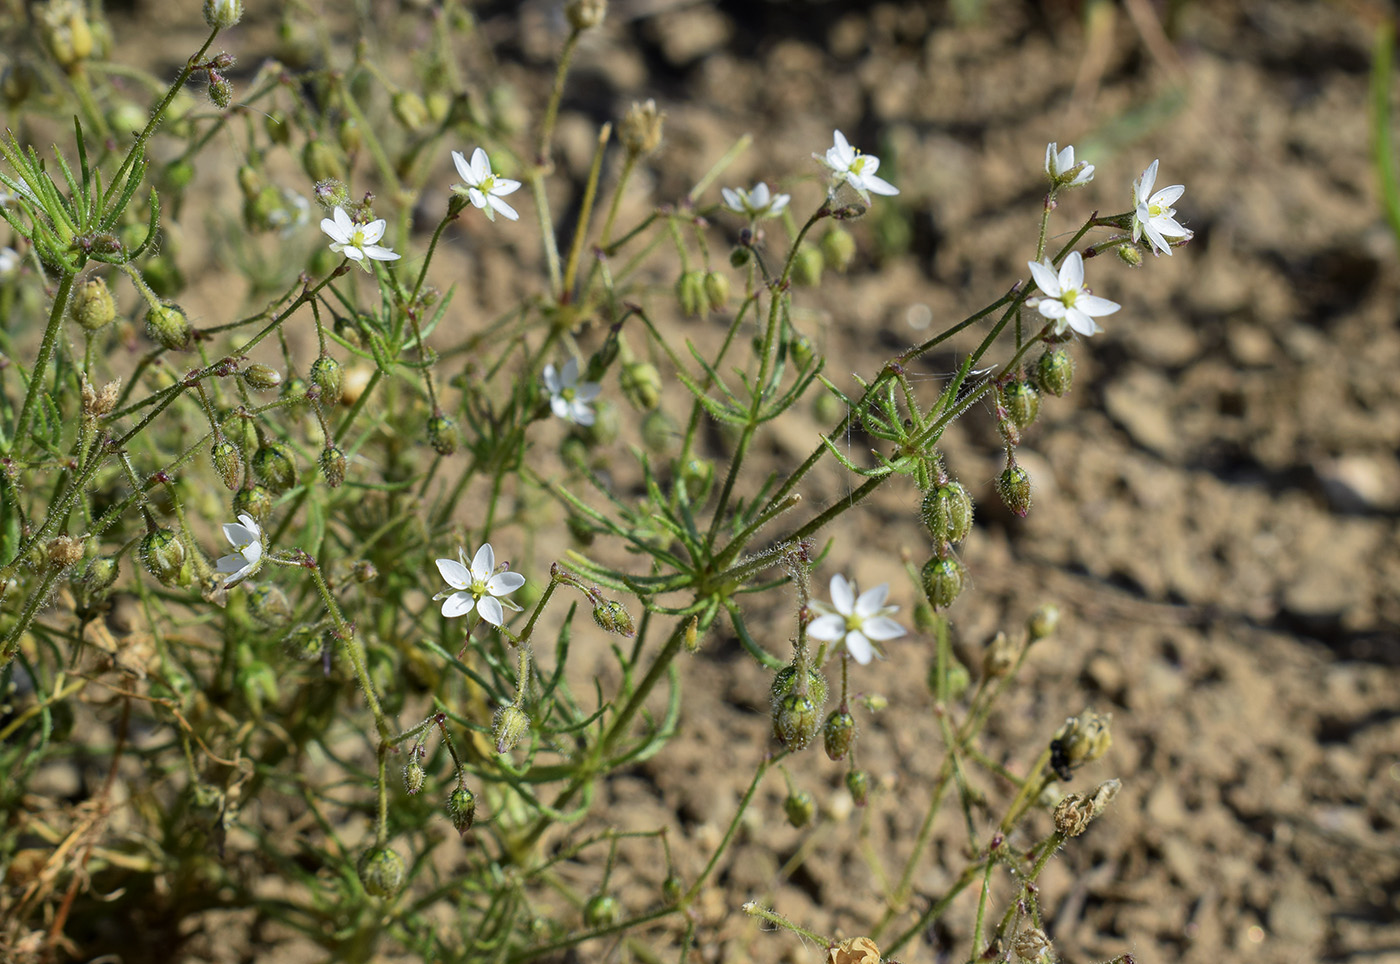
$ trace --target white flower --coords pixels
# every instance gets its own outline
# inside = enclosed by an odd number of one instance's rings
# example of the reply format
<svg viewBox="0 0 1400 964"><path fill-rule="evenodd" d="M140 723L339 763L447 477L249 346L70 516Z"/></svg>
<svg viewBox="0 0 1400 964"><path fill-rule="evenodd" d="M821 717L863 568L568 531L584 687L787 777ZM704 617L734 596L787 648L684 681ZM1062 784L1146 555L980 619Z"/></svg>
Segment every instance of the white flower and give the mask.
<svg viewBox="0 0 1400 964"><path fill-rule="evenodd" d="M832 171L832 187L846 181L869 205L871 193L889 196L900 194L898 189L875 174L881 164L878 157L864 154L851 146L840 130L835 130L834 135L834 146L826 151L825 156L813 154L815 158Z"/></svg>
<svg viewBox="0 0 1400 964"><path fill-rule="evenodd" d="M238 516L238 523L223 524L223 533L234 549L234 553L219 558L216 562L216 571L224 576L226 588L253 574L261 566L263 554L262 533L257 521L250 515L243 513Z"/></svg>
<svg viewBox="0 0 1400 964"><path fill-rule="evenodd" d="M271 227L280 228L279 235L284 238L292 236L300 228L306 225L310 219L310 202L306 197L288 188L280 187L280 193L285 206L268 211L267 222Z"/></svg>
<svg viewBox="0 0 1400 964"><path fill-rule="evenodd" d="M594 421L594 413L590 403L601 393L601 384L594 382L579 382L579 364L577 358L571 358L559 372L552 363L545 366L543 376L546 387L550 394L550 405L555 416L585 426L591 426Z"/></svg>
<svg viewBox="0 0 1400 964"><path fill-rule="evenodd" d="M330 247L333 252L339 252L361 264L365 269L370 270L364 259L383 261L398 260L401 256L377 244L384 234L387 222L382 218L368 223L353 222L343 208L337 205L333 212L333 218L324 218L321 222L321 230L333 240Z"/></svg>
<svg viewBox="0 0 1400 964"><path fill-rule="evenodd" d="M721 192L727 206L731 211L748 216L752 220L777 216L786 208L790 200L790 195L786 194L771 195L767 184L760 182L753 187L751 191L746 191L742 188L722 188Z"/></svg>
<svg viewBox="0 0 1400 964"><path fill-rule="evenodd" d="M885 583L856 597L856 585L837 573L830 581L831 605L815 600L810 606L820 614L808 627L808 635L824 642L844 641L847 651L861 664L869 664L875 652L873 641L885 641L905 635L906 630L888 616L898 611L899 606L885 605L889 587Z"/></svg>
<svg viewBox="0 0 1400 964"><path fill-rule="evenodd" d="M1138 243L1145 234L1153 251L1172 255L1169 239L1190 239L1194 233L1181 225L1175 218L1174 202L1181 197L1185 189L1183 185L1173 185L1152 193L1158 170L1158 160L1154 160L1133 185L1134 216L1132 224L1133 240Z"/></svg>
<svg viewBox="0 0 1400 964"><path fill-rule="evenodd" d="M1047 146L1045 160L1045 170L1050 179L1059 186L1067 188L1081 186L1091 180L1095 169L1093 165L1081 161L1078 172L1070 175L1076 169L1075 151L1072 145L1059 150L1056 142L1050 142Z"/></svg>
<svg viewBox="0 0 1400 964"><path fill-rule="evenodd" d="M459 549L459 560L439 558L435 561L442 577L452 588L434 595L434 600L444 600L441 612L444 617L456 617L470 613L474 607L484 621L498 627L502 626L505 607L518 612L523 608L504 597L524 585L526 579L518 573L507 571L497 573L494 552L490 543L481 546L468 567L464 549Z"/></svg>
<svg viewBox="0 0 1400 964"><path fill-rule="evenodd" d="M1028 266L1039 289L1047 297L1040 299L1028 299L1027 305L1037 307L1042 316L1056 321L1055 334L1061 334L1067 326L1088 337L1101 330L1092 318L1114 313L1120 309L1120 305L1107 299L1092 295L1084 287L1083 257L1077 250L1066 257L1057 274L1052 262L1047 258L1042 263L1028 262Z"/></svg>
<svg viewBox="0 0 1400 964"><path fill-rule="evenodd" d="M459 194L465 194L474 206L484 211L489 219L494 221L495 214L499 212L510 220L518 220L519 214L501 198L516 191L521 186L519 181L496 176L492 172L489 158L484 150L479 147L474 150L469 164L460 152L452 151L452 157L457 170L465 185L454 185L452 190Z"/></svg>
<svg viewBox="0 0 1400 964"><path fill-rule="evenodd" d="M0 277L4 277L18 270L22 260L22 258L17 251L9 247L0 248Z"/></svg>

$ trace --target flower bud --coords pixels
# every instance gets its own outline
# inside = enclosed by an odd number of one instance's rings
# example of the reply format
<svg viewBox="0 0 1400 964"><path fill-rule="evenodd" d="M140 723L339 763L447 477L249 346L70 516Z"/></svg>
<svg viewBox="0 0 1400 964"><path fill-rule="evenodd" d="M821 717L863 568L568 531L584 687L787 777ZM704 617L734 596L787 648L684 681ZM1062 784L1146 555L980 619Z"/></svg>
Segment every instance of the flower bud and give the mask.
<svg viewBox="0 0 1400 964"><path fill-rule="evenodd" d="M265 133L273 144L285 146L291 141L291 128L286 113L278 109L272 109L264 115L263 125Z"/></svg>
<svg viewBox="0 0 1400 964"><path fill-rule="evenodd" d="M1022 647L1004 632L999 632L988 642L983 655L983 671L985 678L998 679L1006 676L1016 667L1021 655Z"/></svg>
<svg viewBox="0 0 1400 964"><path fill-rule="evenodd" d="M704 289L704 276L703 272L692 270L682 273L676 284L676 294L683 315L687 317L697 317L708 307Z"/></svg>
<svg viewBox="0 0 1400 964"><path fill-rule="evenodd" d="M341 178L328 177L317 180L313 190L313 197L322 208L329 212L333 211L336 206L344 207L350 203L348 188ZM337 318L337 331L340 331L339 324L342 319Z"/></svg>
<svg viewBox="0 0 1400 964"><path fill-rule="evenodd" d="M621 602L614 600L604 600L594 607L592 612L595 623L606 632L621 635L628 638L635 636L636 630L631 616Z"/></svg>
<svg viewBox="0 0 1400 964"><path fill-rule="evenodd" d="M825 263L829 264L839 273L844 273L852 262L856 253L856 243L850 232L841 227L833 226L826 231L821 240L820 247Z"/></svg>
<svg viewBox="0 0 1400 964"><path fill-rule="evenodd" d="M1041 390L1056 397L1063 397L1071 388L1073 383L1074 367L1072 357L1065 348L1055 347L1045 351L1038 360L1036 368L1036 377Z"/></svg>
<svg viewBox="0 0 1400 964"><path fill-rule="evenodd" d="M715 470L714 463L710 460L696 457L687 460L681 468L680 477L686 488L686 495L693 506L705 500L713 483Z"/></svg>
<svg viewBox="0 0 1400 964"><path fill-rule="evenodd" d="M1036 609L1029 619L1027 625L1028 641L1032 643L1053 635L1058 626L1060 615L1059 608L1052 604L1044 604Z"/></svg>
<svg viewBox="0 0 1400 964"><path fill-rule="evenodd" d="M219 438L210 449L211 462L225 485L230 491L238 491L243 465L241 455L237 446L225 438Z"/></svg>
<svg viewBox="0 0 1400 964"><path fill-rule="evenodd" d="M346 155L356 155L363 145L363 133L357 120L353 117L346 117L342 119L336 130L337 144Z"/></svg>
<svg viewBox="0 0 1400 964"><path fill-rule="evenodd" d="M375 581L379 575L377 568L369 560L358 560L352 567L352 576L357 583L364 584Z"/></svg>
<svg viewBox="0 0 1400 964"><path fill-rule="evenodd" d="M425 772L417 758L416 751L413 751L412 757L403 769L403 775L405 790L408 795L415 795L422 790L425 782Z"/></svg>
<svg viewBox="0 0 1400 964"><path fill-rule="evenodd" d="M185 546L177 533L167 528L159 528L147 533L140 543L138 555L146 569L162 584L170 587L190 585L191 577Z"/></svg>
<svg viewBox="0 0 1400 964"><path fill-rule="evenodd" d="M823 726L824 749L830 759L837 761L844 759L849 752L856 736L856 723L854 717L844 708L830 712Z"/></svg>
<svg viewBox="0 0 1400 964"><path fill-rule="evenodd" d="M853 770L847 772L845 779L847 789L857 806L864 806L868 800L869 786L869 776L864 770Z"/></svg>
<svg viewBox="0 0 1400 964"><path fill-rule="evenodd" d="M82 284L74 293L70 305L71 316L83 328L88 331L97 331L115 319L117 310L115 300L106 283L101 277L95 277Z"/></svg>
<svg viewBox="0 0 1400 964"><path fill-rule="evenodd" d="M225 110L231 105L234 93L233 83L228 78L218 71L212 70L209 73L209 81L208 94L211 101L218 109Z"/></svg>
<svg viewBox="0 0 1400 964"><path fill-rule="evenodd" d="M302 151L302 161L303 169L312 180L318 182L329 180L343 181L345 172L341 157L336 148L320 138L308 141Z"/></svg>
<svg viewBox="0 0 1400 964"><path fill-rule="evenodd" d="M246 513L252 516L260 523L264 522L270 515L275 499L274 493L268 488L258 483L237 491L232 502L235 514Z"/></svg>
<svg viewBox="0 0 1400 964"><path fill-rule="evenodd" d="M285 443L271 442L261 445L254 454L252 464L255 475L273 492L279 494L295 486L297 482L298 474L292 450Z"/></svg>
<svg viewBox="0 0 1400 964"><path fill-rule="evenodd" d="M474 794L470 789L459 785L450 795L447 807L448 813L454 828L463 836L470 830L473 824L476 808L476 800Z"/></svg>
<svg viewBox="0 0 1400 964"><path fill-rule="evenodd" d="M438 454L444 456L451 456L457 451L460 441L460 435L455 421L441 414L437 414L429 418L427 425L428 438L431 445Z"/></svg>
<svg viewBox="0 0 1400 964"><path fill-rule="evenodd" d="M957 559L950 556L945 558L933 557L925 563L921 572L922 585L927 599L935 609L946 609L957 599L963 588L965 569Z"/></svg>
<svg viewBox="0 0 1400 964"><path fill-rule="evenodd" d="M505 753L514 748L530 727L530 720L525 711L512 702L501 707L494 715L492 733L497 753Z"/></svg>
<svg viewBox="0 0 1400 964"><path fill-rule="evenodd" d="M1141 248L1135 244L1124 243L1119 245L1114 249L1120 261L1132 268L1137 268L1141 266L1143 262L1143 258Z"/></svg>
<svg viewBox="0 0 1400 964"><path fill-rule="evenodd" d="M179 306L172 304L161 304L150 307L145 316L147 336L171 351L179 351L188 349L193 341L193 331L184 312Z"/></svg>
<svg viewBox="0 0 1400 964"><path fill-rule="evenodd" d="M789 823L795 828L801 828L810 824L815 814L816 806L815 799L810 792L803 790L797 790L789 793L784 802L784 810Z"/></svg>
<svg viewBox="0 0 1400 964"><path fill-rule="evenodd" d="M391 109L396 120L409 132L417 132L427 125L430 119L427 106L420 95L413 91L403 90L392 96Z"/></svg>
<svg viewBox="0 0 1400 964"><path fill-rule="evenodd" d="M89 561L78 577L84 591L91 597L99 596L113 585L119 573L119 564L115 556L96 556Z"/></svg>
<svg viewBox="0 0 1400 964"><path fill-rule="evenodd" d="M250 612L255 621L265 628L272 629L283 628L289 625L295 613L285 593L274 585L264 584L249 590L246 596Z"/></svg>
<svg viewBox="0 0 1400 964"><path fill-rule="evenodd" d="M680 439L680 429L674 419L661 408L656 408L647 413L641 425L641 436L645 446L653 453L664 455L671 454L678 447Z"/></svg>
<svg viewBox="0 0 1400 964"><path fill-rule="evenodd" d="M731 250L729 256L729 262L731 266L736 269L744 268L748 263L752 255L751 249L745 247L736 247Z"/></svg>
<svg viewBox="0 0 1400 964"><path fill-rule="evenodd" d="M616 898L609 894L599 893L593 895L586 903L584 909L584 923L591 928L597 928L609 926L616 923L621 918L621 907Z"/></svg>
<svg viewBox="0 0 1400 964"><path fill-rule="evenodd" d="M328 405L340 404L343 387L343 371L339 361L327 355L322 355L313 361L309 374L311 382L319 388L321 400Z"/></svg>
<svg viewBox="0 0 1400 964"><path fill-rule="evenodd" d="M665 112L658 110L654 99L649 99L644 103L634 102L622 119L619 132L620 138L626 150L634 157L651 153L659 146L662 136ZM585 4L587 0L580 0Z"/></svg>
<svg viewBox="0 0 1400 964"><path fill-rule="evenodd" d="M653 364L642 362L629 362L622 367L620 382L623 393L630 403L640 410L654 409L659 402L662 386L661 376Z"/></svg>
<svg viewBox="0 0 1400 964"><path fill-rule="evenodd" d="M396 895L404 884L405 868L402 858L393 850L387 847L373 848L362 855L358 863L358 871L361 882L366 892L372 896L387 898Z"/></svg>
<svg viewBox="0 0 1400 964"><path fill-rule="evenodd" d="M258 363L249 365L240 373L249 386L257 390L270 390L279 386L283 383L282 373L272 367Z"/></svg>
<svg viewBox="0 0 1400 964"><path fill-rule="evenodd" d="M347 465L346 457L341 449L333 445L328 445L323 451L319 459L319 466L328 485L332 488L338 488L344 481Z"/></svg>
<svg viewBox="0 0 1400 964"><path fill-rule="evenodd" d="M824 259L820 249L804 242L797 252L792 268L792 280L800 286L813 287L819 285L824 265Z"/></svg>
<svg viewBox="0 0 1400 964"><path fill-rule="evenodd" d="M806 695L793 692L780 699L774 704L772 716L774 736L788 749L795 751L805 748L815 736L819 722L819 705Z"/></svg>
<svg viewBox="0 0 1400 964"><path fill-rule="evenodd" d="M921 505L921 518L936 543L957 543L962 541L970 531L973 519L973 503L966 489L959 482L953 481L943 485L938 485L926 492Z"/></svg>
<svg viewBox="0 0 1400 964"><path fill-rule="evenodd" d="M1038 414L1040 406L1040 393L1033 384L1025 380L1016 380L1007 385L1003 391L1003 403L1011 420L1018 429L1024 429L1034 422Z"/></svg>
<svg viewBox="0 0 1400 964"><path fill-rule="evenodd" d="M1018 517L1025 517L1031 506L1031 482L1028 473L1018 465L1009 465L1000 475L996 484L997 492L1007 507Z"/></svg>
<svg viewBox="0 0 1400 964"><path fill-rule="evenodd" d="M728 277L716 271L711 271L704 274L703 285L706 300L709 312L715 312L723 310L727 304L730 293L730 283Z"/></svg>
<svg viewBox="0 0 1400 964"><path fill-rule="evenodd" d="M667 876L663 882L662 889L663 896L668 904L674 904L678 902L683 895L683 885L681 879L676 874L672 873Z"/></svg>
<svg viewBox="0 0 1400 964"><path fill-rule="evenodd" d="M203 7L203 16L208 26L213 29L225 29L236 25L240 20L243 14L243 5L242 0L204 0Z"/></svg>

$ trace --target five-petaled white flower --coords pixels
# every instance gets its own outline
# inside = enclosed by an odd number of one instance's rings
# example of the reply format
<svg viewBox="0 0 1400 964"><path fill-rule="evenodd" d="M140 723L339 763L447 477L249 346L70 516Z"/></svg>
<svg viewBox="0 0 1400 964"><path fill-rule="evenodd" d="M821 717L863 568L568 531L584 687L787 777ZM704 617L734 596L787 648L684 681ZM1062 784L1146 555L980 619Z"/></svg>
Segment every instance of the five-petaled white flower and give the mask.
<svg viewBox="0 0 1400 964"><path fill-rule="evenodd" d="M754 220L777 216L786 208L790 201L790 195L784 194L772 195L766 183L759 182L749 191L739 188L722 188L721 193L728 208L735 213L743 214Z"/></svg>
<svg viewBox="0 0 1400 964"><path fill-rule="evenodd" d="M486 213L488 219L493 220L497 211L510 220L518 220L519 214L501 198L516 191L521 186L519 181L493 175L488 155L479 147L474 150L470 162L459 152L451 151L456 170L466 184L453 186L452 190L459 194L465 194L472 204Z"/></svg>
<svg viewBox="0 0 1400 964"><path fill-rule="evenodd" d="M333 218L322 218L321 230L332 239L330 247L333 252L338 252L359 263L366 270L370 270L366 260L391 261L399 259L400 255L377 243L384 235L387 223L383 218L367 223L354 222L338 204L333 211Z"/></svg>
<svg viewBox="0 0 1400 964"><path fill-rule="evenodd" d="M1133 197L1134 211L1132 226L1133 240L1138 243L1145 234L1153 251L1171 255L1170 239L1190 239L1194 233L1175 220L1176 209L1172 206L1182 195L1185 189L1183 185L1172 185L1152 193L1158 170L1158 160L1154 160L1133 185Z"/></svg>
<svg viewBox="0 0 1400 964"><path fill-rule="evenodd" d="M474 607L483 621L500 628L504 620L504 607L519 612L523 608L505 597L525 584L525 578L517 572L506 571L497 573L494 552L490 544L481 545L468 567L464 549L459 548L459 560L439 558L435 561L442 578L452 587L433 597L435 601L444 600L441 611L444 617L456 617L470 613Z"/></svg>
<svg viewBox="0 0 1400 964"><path fill-rule="evenodd" d="M842 641L852 657L861 664L868 664L875 653L875 642L890 640L905 635L906 630L888 616L898 611L899 606L885 605L889 587L887 582L856 596L857 586L837 573L830 581L831 605L815 600L810 606L820 614L807 628L808 635L824 642Z"/></svg>
<svg viewBox="0 0 1400 964"><path fill-rule="evenodd" d="M1051 180L1061 187L1067 188L1080 186L1092 180L1095 166L1082 161L1079 165L1079 170L1071 176L1076 167L1075 150L1071 144L1060 151L1056 142L1050 142L1047 146L1045 160L1045 170Z"/></svg>
<svg viewBox="0 0 1400 964"><path fill-rule="evenodd" d="M1102 330L1093 319L1117 312L1121 306L1107 299L1090 294L1084 287L1083 257L1077 250L1066 257L1057 274L1052 262L1047 257L1042 263L1028 262L1028 266L1039 289L1047 297L1038 299L1028 299L1027 305L1037 307L1042 316L1056 321L1055 334L1061 334L1068 326L1086 337Z"/></svg>
<svg viewBox="0 0 1400 964"><path fill-rule="evenodd" d="M542 376L550 395L550 404L554 416L585 426L591 426L595 420L594 412L590 404L601 392L601 384L594 382L579 382L579 363L577 358L571 358L564 365L562 371L556 370L554 364L546 364Z"/></svg>
<svg viewBox="0 0 1400 964"><path fill-rule="evenodd" d="M834 146L828 149L824 155L812 154L816 159L832 171L832 188L845 181L869 204L871 193L890 196L899 194L899 190L875 174L881 164L879 158L872 155L864 154L851 146L841 131L835 130L834 135Z"/></svg>
<svg viewBox="0 0 1400 964"><path fill-rule="evenodd" d="M239 514L237 523L224 524L222 528L225 536L234 548L234 553L219 558L216 562L216 571L224 576L226 588L253 574L261 566L263 556L262 533L258 523L250 514Z"/></svg>

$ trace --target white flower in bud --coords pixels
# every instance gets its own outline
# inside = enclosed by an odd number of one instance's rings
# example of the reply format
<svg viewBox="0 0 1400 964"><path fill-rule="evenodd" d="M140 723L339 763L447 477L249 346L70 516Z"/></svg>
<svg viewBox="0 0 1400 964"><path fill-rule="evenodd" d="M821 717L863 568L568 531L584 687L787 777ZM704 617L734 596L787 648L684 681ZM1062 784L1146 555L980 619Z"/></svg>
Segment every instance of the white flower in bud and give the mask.
<svg viewBox="0 0 1400 964"><path fill-rule="evenodd" d="M759 182L749 191L739 188L722 188L721 193L728 208L735 213L745 215L752 220L777 216L789 205L791 195L785 194L772 195L766 183Z"/></svg>
<svg viewBox="0 0 1400 964"><path fill-rule="evenodd" d="M219 558L216 562L216 571L224 576L226 586L231 586L254 573L262 564L263 555L262 534L260 527L253 517L245 513L238 516L238 522L223 525L223 532L235 551L231 554Z"/></svg>
<svg viewBox="0 0 1400 964"><path fill-rule="evenodd" d="M1067 188L1080 186L1087 183L1093 178L1095 167L1085 162L1076 163L1074 146L1070 145L1059 151L1057 142L1051 142L1047 145L1045 161L1045 170L1050 179L1058 186Z"/></svg>
<svg viewBox="0 0 1400 964"><path fill-rule="evenodd" d="M203 7L203 14L207 24L212 28L225 29L236 25L240 20L243 14L243 0L204 0Z"/></svg>
<svg viewBox="0 0 1400 964"><path fill-rule="evenodd" d="M856 585L837 573L830 581L831 604L815 601L810 605L820 615L808 626L808 635L820 641L831 642L843 641L848 652L861 664L869 664L875 652L874 642L890 640L905 635L906 630L888 616L898 611L899 606L885 605L889 587L886 582L856 597Z"/></svg>

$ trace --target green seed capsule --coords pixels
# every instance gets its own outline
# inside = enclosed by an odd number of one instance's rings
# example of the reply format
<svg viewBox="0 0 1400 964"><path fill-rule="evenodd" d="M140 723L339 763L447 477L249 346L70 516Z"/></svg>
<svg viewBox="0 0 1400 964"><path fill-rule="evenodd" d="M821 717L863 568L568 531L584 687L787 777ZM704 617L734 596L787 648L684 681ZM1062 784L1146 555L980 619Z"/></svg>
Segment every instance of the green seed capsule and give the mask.
<svg viewBox="0 0 1400 964"><path fill-rule="evenodd" d="M331 488L338 488L344 481L347 465L346 458L342 450L333 445L325 447L319 459L319 464L324 478Z"/></svg>
<svg viewBox="0 0 1400 964"><path fill-rule="evenodd" d="M864 806L867 802L869 790L869 775L863 770L849 770L846 775L845 782L848 790L857 806Z"/></svg>
<svg viewBox="0 0 1400 964"><path fill-rule="evenodd" d="M797 678L797 664L790 663L777 671L770 688L770 700L775 703L794 691ZM824 704L828 694L828 684L826 679L818 669L809 666L807 693L819 707Z"/></svg>
<svg viewBox="0 0 1400 964"><path fill-rule="evenodd" d="M105 281L101 278L92 278L79 287L74 293L70 305L71 316L83 328L88 331L98 331L115 319L117 311L116 303Z"/></svg>
<svg viewBox="0 0 1400 964"><path fill-rule="evenodd" d="M813 796L809 791L801 790L790 793L784 801L784 811L790 825L796 828L802 828L811 823L816 811L816 804Z"/></svg>
<svg viewBox="0 0 1400 964"><path fill-rule="evenodd" d="M703 282L705 297L709 311L714 312L723 310L727 305L730 294L730 283L728 277L716 271L711 271L705 274Z"/></svg>
<svg viewBox="0 0 1400 964"><path fill-rule="evenodd" d="M496 711L493 721L493 739L498 753L508 752L516 746L530 727L530 719L523 709L512 703L504 706Z"/></svg>
<svg viewBox="0 0 1400 964"><path fill-rule="evenodd" d="M465 835L473 825L476 808L476 801L473 791L463 786L457 786L450 795L448 803L448 813L454 827L461 835Z"/></svg>
<svg viewBox="0 0 1400 964"><path fill-rule="evenodd" d="M430 444L439 455L448 456L454 455L460 445L460 435L455 421L441 414L437 414L429 418L427 425L427 431Z"/></svg>
<svg viewBox="0 0 1400 964"><path fill-rule="evenodd" d="M961 563L954 558L931 558L924 566L921 573L923 587L929 603L936 609L945 609L953 603L962 591L965 571Z"/></svg>
<svg viewBox="0 0 1400 964"><path fill-rule="evenodd" d="M151 307L146 314L146 332L149 337L169 350L178 351L189 349L193 339L193 331L183 310L174 304L162 304Z"/></svg>
<svg viewBox="0 0 1400 964"><path fill-rule="evenodd" d="M642 362L631 362L623 366L620 381L623 394L639 410L650 410L655 408L659 402L662 386L661 376L653 364Z"/></svg>
<svg viewBox="0 0 1400 964"><path fill-rule="evenodd" d="M772 715L774 736L786 747L795 751L805 748L815 736L819 723L819 706L809 696L793 692L775 703Z"/></svg>
<svg viewBox="0 0 1400 964"><path fill-rule="evenodd" d="M1042 391L1060 398L1070 391L1073 383L1074 367L1072 357L1066 349L1057 347L1045 351L1037 362L1036 371L1037 380Z"/></svg>
<svg viewBox="0 0 1400 964"><path fill-rule="evenodd" d="M405 790L408 795L415 795L422 790L426 777L424 769L416 758L410 760L403 769L403 775Z"/></svg>
<svg viewBox="0 0 1400 964"><path fill-rule="evenodd" d="M965 488L956 481L931 488L925 495L921 505L921 518L936 543L957 543L962 541L970 531L973 519L973 503Z"/></svg>
<svg viewBox="0 0 1400 964"><path fill-rule="evenodd" d="M252 463L255 475L273 492L279 494L295 486L297 482L298 474L292 450L283 443L272 442L263 445L254 453Z"/></svg>
<svg viewBox="0 0 1400 964"><path fill-rule="evenodd" d="M832 227L823 235L820 245L825 262L829 264L839 273L844 273L852 262L856 253L856 243L849 231L839 227Z"/></svg>
<svg viewBox="0 0 1400 964"><path fill-rule="evenodd" d="M237 491L243 467L241 455L237 446L226 438L221 438L213 444L210 455L212 463L226 487L232 491Z"/></svg>
<svg viewBox="0 0 1400 964"><path fill-rule="evenodd" d="M405 875L405 868L402 858L392 849L385 847L369 849L358 861L358 873L366 892L373 896L387 898L396 895L403 886Z"/></svg>
<svg viewBox="0 0 1400 964"><path fill-rule="evenodd" d="M191 580L186 549L178 534L171 529L161 528L147 533L140 544L138 555L146 569L165 586L188 586Z"/></svg>
<svg viewBox="0 0 1400 964"><path fill-rule="evenodd" d="M1003 403L1013 423L1020 429L1024 429L1034 422L1038 414L1040 406L1040 393L1033 384L1025 380L1017 380L1007 385L1003 392Z"/></svg>
<svg viewBox="0 0 1400 964"><path fill-rule="evenodd" d="M274 493L268 488L259 484L255 484L249 487L239 490L234 496L233 503L235 514L246 513L252 516L262 524L270 515L275 499Z"/></svg>
<svg viewBox="0 0 1400 964"><path fill-rule="evenodd" d="M585 905L584 912L584 920L586 925L592 928L606 927L615 924L621 917L621 907L616 898L608 894L599 893L592 896Z"/></svg>
<svg viewBox="0 0 1400 964"><path fill-rule="evenodd" d="M344 166L339 153L336 148L324 140L314 139L307 143L303 150L302 157L303 168L313 181L319 181L327 179L343 180L345 176Z"/></svg>
<svg viewBox="0 0 1400 964"><path fill-rule="evenodd" d="M796 284L806 287L816 287L820 282L825 260L820 249L805 242L798 250L792 269L792 279Z"/></svg>
<svg viewBox="0 0 1400 964"><path fill-rule="evenodd" d="M606 632L621 635L628 638L635 636L636 630L632 618L622 603L615 600L605 600L594 607L592 614L596 624Z"/></svg>
<svg viewBox="0 0 1400 964"><path fill-rule="evenodd" d="M830 712L823 726L824 747L828 757L834 761L839 761L847 757L856 735L856 723L854 717L846 710L841 709Z"/></svg>
<svg viewBox="0 0 1400 964"><path fill-rule="evenodd" d="M1031 505L1031 482L1028 473L1019 466L1015 465L1006 468L997 479L996 487L999 495L1008 508L1019 517L1024 517L1028 512Z"/></svg>
<svg viewBox="0 0 1400 964"><path fill-rule="evenodd" d="M279 386L283 383L283 377L280 372L269 366L255 363L247 366L241 373L244 379L250 387L259 390L270 390Z"/></svg>
<svg viewBox="0 0 1400 964"><path fill-rule="evenodd" d="M339 362L330 356L322 355L313 362L310 369L310 378L320 391L321 401L327 405L335 405L341 402L343 391L343 371Z"/></svg>
<svg viewBox="0 0 1400 964"><path fill-rule="evenodd" d="M697 317L708 307L704 284L705 273L693 270L682 273L676 284L676 294L683 315L687 317Z"/></svg>

